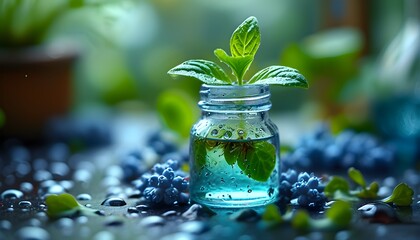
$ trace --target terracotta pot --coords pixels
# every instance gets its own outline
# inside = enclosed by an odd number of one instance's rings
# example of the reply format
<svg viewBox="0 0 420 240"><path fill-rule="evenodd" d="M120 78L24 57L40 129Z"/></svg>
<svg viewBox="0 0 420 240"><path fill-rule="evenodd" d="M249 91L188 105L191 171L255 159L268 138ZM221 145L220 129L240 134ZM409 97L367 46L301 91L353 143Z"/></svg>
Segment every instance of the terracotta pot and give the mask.
<svg viewBox="0 0 420 240"><path fill-rule="evenodd" d="M45 125L50 118L64 114L68 112L71 105L72 89L71 79L72 70L72 66L76 56L75 51L61 51L59 52L44 48L32 48L24 50L14 50L0 51L0 107L3 111L6 119L5 125L0 130L0 138L15 137L22 139L38 139L42 135Z"/></svg>

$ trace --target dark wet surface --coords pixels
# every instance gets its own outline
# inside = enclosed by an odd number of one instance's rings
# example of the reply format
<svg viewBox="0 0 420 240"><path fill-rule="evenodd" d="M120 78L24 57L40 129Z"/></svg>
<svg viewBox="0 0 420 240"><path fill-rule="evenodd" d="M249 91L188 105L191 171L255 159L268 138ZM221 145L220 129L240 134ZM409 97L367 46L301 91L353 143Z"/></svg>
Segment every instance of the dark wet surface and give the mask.
<svg viewBox="0 0 420 240"><path fill-rule="evenodd" d="M365 202L355 203L352 224L348 229L338 231L324 232L313 231L304 233L296 231L288 223L272 227L263 222L260 215L263 209L230 210L210 209L194 203L181 206L157 208L147 205L133 186L123 179L123 173L118 164L118 151L111 146L88 151L71 153L64 145L58 144L46 149L37 147L29 151L25 148L16 148L10 154L0 153L0 239L96 239L167 239L171 240L184 239L239 239L243 240L256 239L335 239L339 240L352 239L403 239L408 240L420 238L420 177L417 170L409 170L403 175L395 177L382 177L377 179L381 184L380 194L388 195L397 183L403 180L414 188L414 199L411 207L396 207L376 202ZM51 194L59 194L65 192L71 193L84 206L97 210L97 215L67 217L51 221L46 214L45 197ZM322 217L321 213L312 213L314 218Z"/></svg>

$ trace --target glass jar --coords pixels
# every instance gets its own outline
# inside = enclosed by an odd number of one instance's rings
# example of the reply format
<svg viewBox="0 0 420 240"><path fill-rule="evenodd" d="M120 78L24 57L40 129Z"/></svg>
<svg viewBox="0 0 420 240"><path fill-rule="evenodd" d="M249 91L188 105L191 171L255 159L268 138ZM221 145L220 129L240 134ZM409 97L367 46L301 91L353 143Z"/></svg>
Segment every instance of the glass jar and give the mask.
<svg viewBox="0 0 420 240"><path fill-rule="evenodd" d="M278 188L280 171L279 142L278 130L274 123L270 120L268 112L271 107L269 85L207 85L203 84L200 93L201 99L198 104L202 111L201 119L192 127L190 145L190 196L192 201L211 207L220 208L238 208L262 206L274 202L278 199Z"/></svg>

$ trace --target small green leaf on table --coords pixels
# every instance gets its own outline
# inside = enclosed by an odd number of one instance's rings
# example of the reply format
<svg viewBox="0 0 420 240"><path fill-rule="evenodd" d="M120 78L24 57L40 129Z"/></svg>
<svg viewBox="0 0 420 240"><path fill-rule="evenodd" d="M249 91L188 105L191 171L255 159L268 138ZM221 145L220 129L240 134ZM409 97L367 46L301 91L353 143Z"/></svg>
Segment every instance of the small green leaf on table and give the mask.
<svg viewBox="0 0 420 240"><path fill-rule="evenodd" d="M392 193L392 195L382 200L383 202L388 203L392 203L396 205L397 206L409 206L412 204L414 192L408 185L404 183L401 183L395 187Z"/></svg>
<svg viewBox="0 0 420 240"><path fill-rule="evenodd" d="M348 169L348 174L350 178L351 179L356 183L362 187L364 188L366 187L366 183L364 178L361 172L353 167L352 167Z"/></svg>
<svg viewBox="0 0 420 240"><path fill-rule="evenodd" d="M283 222L283 218L278 208L275 204L270 204L266 206L264 211L262 215L262 220L271 224L279 224Z"/></svg>
<svg viewBox="0 0 420 240"><path fill-rule="evenodd" d="M350 203L342 201L336 201L331 207L331 208L326 211L326 217L338 228L345 228L349 226L352 219L352 211Z"/></svg>
<svg viewBox="0 0 420 240"><path fill-rule="evenodd" d="M333 197L336 191L340 191L346 193L347 193L350 191L350 187L348 182L343 178L338 176L334 176L328 183L325 187L324 192L329 198Z"/></svg>
<svg viewBox="0 0 420 240"><path fill-rule="evenodd" d="M72 195L67 193L65 193L58 195L50 195L46 197L47 215L51 218L70 217L74 216L78 214L82 214L89 215L96 211L96 210L84 207L84 206L78 203L76 199Z"/></svg>

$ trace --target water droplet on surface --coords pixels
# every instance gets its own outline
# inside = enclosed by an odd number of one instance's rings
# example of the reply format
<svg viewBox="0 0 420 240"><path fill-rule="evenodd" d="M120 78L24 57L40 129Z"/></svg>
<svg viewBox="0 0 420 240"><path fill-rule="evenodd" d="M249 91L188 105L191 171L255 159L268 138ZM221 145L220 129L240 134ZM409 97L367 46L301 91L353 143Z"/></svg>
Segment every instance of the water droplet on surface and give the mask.
<svg viewBox="0 0 420 240"><path fill-rule="evenodd" d="M181 224L179 227L180 231L189 233L194 234L201 234L208 231L210 229L208 225L203 222L197 221L189 221L191 222L186 222Z"/></svg>
<svg viewBox="0 0 420 240"><path fill-rule="evenodd" d="M149 216L144 218L140 221L140 225L144 227L161 226L163 226L166 222L164 218L157 216Z"/></svg>
<svg viewBox="0 0 420 240"><path fill-rule="evenodd" d="M19 229L16 234L17 239L22 240L45 240L50 239L50 237L49 233L45 230L41 228L37 227L24 227L20 229Z"/></svg>
<svg viewBox="0 0 420 240"><path fill-rule="evenodd" d="M217 129L213 129L211 132L212 137L213 136L217 136L218 132L218 130Z"/></svg>
<svg viewBox="0 0 420 240"><path fill-rule="evenodd" d="M96 214L100 216L105 216L105 211L102 210L98 210L94 212Z"/></svg>
<svg viewBox="0 0 420 240"><path fill-rule="evenodd" d="M58 176L62 176L62 177L67 175L70 171L70 170L67 164L63 162L52 162L50 168L51 173Z"/></svg>
<svg viewBox="0 0 420 240"><path fill-rule="evenodd" d="M88 217L84 216L79 216L74 220L79 224L85 224L89 221Z"/></svg>
<svg viewBox="0 0 420 240"><path fill-rule="evenodd" d="M240 129L238 129L237 132L239 136L242 136L244 134L244 130Z"/></svg>
<svg viewBox="0 0 420 240"><path fill-rule="evenodd" d="M0 220L0 229L5 230L10 230L12 227L12 225L10 221L6 220Z"/></svg>
<svg viewBox="0 0 420 240"><path fill-rule="evenodd" d="M24 182L20 184L20 190L26 193L32 192L33 190L33 185L29 182Z"/></svg>
<svg viewBox="0 0 420 240"><path fill-rule="evenodd" d="M91 195L90 195L86 193L82 193L82 194L77 195L76 199L80 201L90 201L92 199Z"/></svg>
<svg viewBox="0 0 420 240"><path fill-rule="evenodd" d="M122 206L126 205L126 203L124 199L115 197L110 197L112 198L108 198L104 200L101 204L101 205L108 206Z"/></svg>
<svg viewBox="0 0 420 240"><path fill-rule="evenodd" d="M1 199L15 199L23 197L23 192L20 191L15 189L7 189L9 190L5 190L0 196Z"/></svg>
<svg viewBox="0 0 420 240"><path fill-rule="evenodd" d="M148 210L149 208L149 206L145 205L137 205L136 208L141 211Z"/></svg>
<svg viewBox="0 0 420 240"><path fill-rule="evenodd" d="M164 212L162 215L163 217L174 216L177 214L177 211L173 210L169 210L171 211Z"/></svg>
<svg viewBox="0 0 420 240"><path fill-rule="evenodd" d="M232 133L231 131L226 131L224 135L225 138L231 138L233 134Z"/></svg>
<svg viewBox="0 0 420 240"><path fill-rule="evenodd" d="M24 208L28 208L32 206L32 203L29 201L21 201L18 203L19 207Z"/></svg>
<svg viewBox="0 0 420 240"><path fill-rule="evenodd" d="M38 182L46 181L47 180L51 180L52 178L52 174L49 172L45 170L39 170L34 173L34 180Z"/></svg>
<svg viewBox="0 0 420 240"><path fill-rule="evenodd" d="M61 218L56 221L56 224L57 226L60 230L67 229L67 230L73 228L74 224L74 223L73 219L65 217L63 218Z"/></svg>
<svg viewBox="0 0 420 240"><path fill-rule="evenodd" d="M248 189L247 192L250 193L252 192L252 189Z"/></svg>
<svg viewBox="0 0 420 240"><path fill-rule="evenodd" d="M139 210L135 207L129 207L128 209L127 207L127 212L130 213L138 213L141 211Z"/></svg>
<svg viewBox="0 0 420 240"><path fill-rule="evenodd" d="M120 226L124 224L123 218L122 220L121 218L114 216L110 216L106 218L104 224L106 226Z"/></svg>

